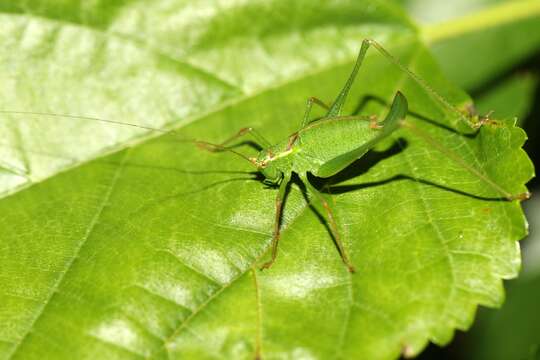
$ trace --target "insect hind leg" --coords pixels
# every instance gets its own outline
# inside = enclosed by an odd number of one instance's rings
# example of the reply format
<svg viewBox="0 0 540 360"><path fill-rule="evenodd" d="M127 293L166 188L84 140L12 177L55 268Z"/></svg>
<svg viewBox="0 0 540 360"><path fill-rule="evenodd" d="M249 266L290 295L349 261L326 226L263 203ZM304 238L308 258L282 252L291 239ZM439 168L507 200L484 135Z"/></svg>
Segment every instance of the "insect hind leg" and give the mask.
<svg viewBox="0 0 540 360"><path fill-rule="evenodd" d="M445 108L457 116L459 120L463 122L471 128L476 130L485 124L491 124L495 122L489 118L489 114L485 116L479 116L469 110L471 109L461 110L453 105L428 84L424 79L412 71L404 65L395 57L388 52L383 46L373 39L364 39L361 48L360 53L365 53L371 45L388 61L402 71L414 82L430 95L434 99Z"/></svg>
<svg viewBox="0 0 540 360"><path fill-rule="evenodd" d="M451 149L447 148L441 144L435 139L412 123L402 119L400 126L407 129L426 143L443 155L448 158L471 174L502 195L509 201L512 201L516 200L521 201L529 199L531 195L529 192L524 192L516 194L510 193L498 184L487 175L467 162L456 153L454 153Z"/></svg>

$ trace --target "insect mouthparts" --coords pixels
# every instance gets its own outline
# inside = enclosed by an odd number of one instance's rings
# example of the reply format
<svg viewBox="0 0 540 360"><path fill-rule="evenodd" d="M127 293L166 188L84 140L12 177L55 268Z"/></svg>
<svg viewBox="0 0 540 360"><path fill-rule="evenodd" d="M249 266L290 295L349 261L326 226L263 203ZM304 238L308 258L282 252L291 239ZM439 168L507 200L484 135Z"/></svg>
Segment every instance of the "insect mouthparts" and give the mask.
<svg viewBox="0 0 540 360"><path fill-rule="evenodd" d="M267 164L267 162L263 160L261 161L254 157L250 157L249 159L253 164L257 166L257 168L265 168Z"/></svg>

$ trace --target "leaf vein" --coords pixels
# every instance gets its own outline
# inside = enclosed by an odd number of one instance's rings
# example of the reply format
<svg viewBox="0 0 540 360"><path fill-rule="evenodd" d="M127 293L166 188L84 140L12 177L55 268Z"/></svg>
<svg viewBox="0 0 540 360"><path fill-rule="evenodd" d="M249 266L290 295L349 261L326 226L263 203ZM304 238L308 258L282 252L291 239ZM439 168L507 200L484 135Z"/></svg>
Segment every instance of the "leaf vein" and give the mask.
<svg viewBox="0 0 540 360"><path fill-rule="evenodd" d="M10 352L7 357L11 358L18 352L39 319L43 314L46 308L57 293L66 275L71 269L81 250L84 246L95 228L110 198L122 171L124 163L128 155L126 153L113 175L107 190L104 193L103 200L98 207L96 213L91 220L89 224L86 232L76 248L75 252L67 264L65 269L58 278L51 288L44 302L32 320L24 336L19 339Z"/></svg>
<svg viewBox="0 0 540 360"><path fill-rule="evenodd" d="M266 248L257 256L255 258L252 263L236 276L211 295L194 310L186 319L181 322L165 340L163 344L169 354L168 346L172 339L180 333L186 327L188 323L200 313L214 300L222 293L236 283L251 269L266 255L271 248L271 239L270 237ZM281 232L282 236L287 230L292 229L292 225L309 207L305 203L303 209L292 219L290 221L288 225L282 228ZM152 353L148 358L149 359L152 357Z"/></svg>

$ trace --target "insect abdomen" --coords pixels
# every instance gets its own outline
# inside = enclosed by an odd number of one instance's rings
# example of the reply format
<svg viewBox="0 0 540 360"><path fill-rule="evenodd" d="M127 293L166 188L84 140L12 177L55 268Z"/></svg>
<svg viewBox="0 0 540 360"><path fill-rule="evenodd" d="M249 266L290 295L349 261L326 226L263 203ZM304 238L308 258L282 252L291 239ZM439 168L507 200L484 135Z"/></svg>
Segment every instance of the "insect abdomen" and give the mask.
<svg viewBox="0 0 540 360"><path fill-rule="evenodd" d="M323 164L368 142L377 136L378 130L371 128L369 120L351 120L320 120L309 125L300 131L298 144L301 148L300 156L308 159L311 165L309 169L295 169L295 171L308 171L316 175L318 167Z"/></svg>

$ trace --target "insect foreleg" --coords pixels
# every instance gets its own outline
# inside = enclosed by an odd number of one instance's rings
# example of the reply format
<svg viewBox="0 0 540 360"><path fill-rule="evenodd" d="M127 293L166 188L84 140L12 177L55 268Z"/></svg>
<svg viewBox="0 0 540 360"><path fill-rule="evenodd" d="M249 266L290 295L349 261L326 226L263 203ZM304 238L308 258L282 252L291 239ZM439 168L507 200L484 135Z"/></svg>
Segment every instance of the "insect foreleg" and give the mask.
<svg viewBox="0 0 540 360"><path fill-rule="evenodd" d="M285 174L279 187L278 193L276 197L275 204L276 209L275 212L274 228L272 240L272 248L271 259L267 262L262 265L261 269L265 269L270 268L276 259L279 240L280 238L280 231L281 217L286 191L286 189L291 177L291 173Z"/></svg>
<svg viewBox="0 0 540 360"><path fill-rule="evenodd" d="M315 97L311 97L309 98L308 98L305 112L301 127L302 128L307 125L310 121L309 120L309 115L310 115L313 104L314 103L327 110L331 108L321 100Z"/></svg>
<svg viewBox="0 0 540 360"><path fill-rule="evenodd" d="M451 150L445 147L428 134L410 122L403 120L399 123L402 127L406 128L423 140L442 154L453 161L471 174L479 179L505 197L508 201L517 200L525 200L530 197L530 193L527 192L518 194L511 194L491 179L488 176L469 164L457 154Z"/></svg>
<svg viewBox="0 0 540 360"><path fill-rule="evenodd" d="M210 147L205 149L212 152L219 152L223 148L227 148L227 145L239 138L246 135L250 135L265 148L269 147L271 146L270 142L265 139L261 134L251 127L247 127L241 129L234 135L230 137L221 143L217 144L219 147Z"/></svg>
<svg viewBox="0 0 540 360"><path fill-rule="evenodd" d="M326 199L325 195L318 191L315 187L311 185L306 175L300 177L305 184L307 189L314 195L321 204L325 210L332 234L341 257L343 262L347 267L349 272L354 273L355 269L349 259L344 246L341 241L341 239L332 209L330 205L330 201Z"/></svg>

